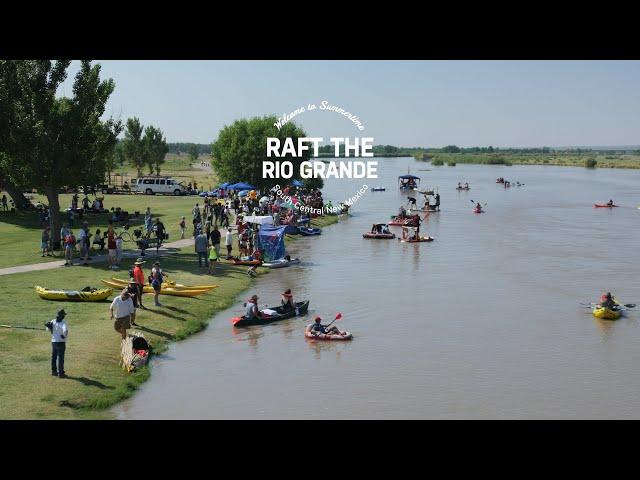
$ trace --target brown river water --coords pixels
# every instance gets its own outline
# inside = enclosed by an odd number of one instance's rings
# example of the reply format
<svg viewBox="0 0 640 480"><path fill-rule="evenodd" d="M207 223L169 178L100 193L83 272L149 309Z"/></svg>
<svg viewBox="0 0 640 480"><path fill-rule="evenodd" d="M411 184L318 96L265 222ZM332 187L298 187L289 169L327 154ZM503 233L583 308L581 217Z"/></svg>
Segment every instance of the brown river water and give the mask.
<svg viewBox="0 0 640 480"><path fill-rule="evenodd" d="M120 419L431 419L640 418L640 315L631 311L616 322L596 319L578 303L596 301L603 291L612 291L624 303L640 303L640 170L613 170L542 166L497 166L465 165L436 167L407 158L380 159L378 180L327 180L324 195L335 203L353 195L362 185L387 187L385 192L367 192L351 209L354 215L324 229L322 235L287 243L289 252L303 261L301 265L272 271L256 280L254 288L240 296L233 307L215 316L206 330L171 347L152 361L153 376L134 397L113 409ZM397 176L407 173L407 167L422 179L422 188L439 188L442 212L428 216L420 232L435 237L432 243L403 244L396 240L365 240L361 236L375 222L385 222L408 197L397 189ZM242 302L256 292L261 304L278 305L279 293L291 287L297 299L311 299L309 315L261 327L234 329L228 319L243 314ZM304 339L303 328L319 313L327 323L338 311L344 314L337 327L354 332L353 342L314 342ZM506 190L494 180L500 176L526 184ZM610 200L622 206L614 209L594 209L593 204ZM473 214L471 199L486 203L485 214ZM470 192L456 192L458 181L470 182Z"/></svg>

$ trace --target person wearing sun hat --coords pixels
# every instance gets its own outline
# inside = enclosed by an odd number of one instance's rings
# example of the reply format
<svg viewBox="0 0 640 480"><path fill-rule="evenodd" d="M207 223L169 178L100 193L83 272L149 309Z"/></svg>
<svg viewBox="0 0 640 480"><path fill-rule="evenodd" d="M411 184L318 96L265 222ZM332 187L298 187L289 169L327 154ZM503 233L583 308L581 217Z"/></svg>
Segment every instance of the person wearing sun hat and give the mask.
<svg viewBox="0 0 640 480"><path fill-rule="evenodd" d="M256 318L262 318L262 315L258 309L257 305L259 297L257 295L253 295L246 303L245 317L250 320Z"/></svg>
<svg viewBox="0 0 640 480"><path fill-rule="evenodd" d="M283 308L288 309L293 309L295 306L293 296L291 292L291 289L287 289L282 293L281 304Z"/></svg>
<svg viewBox="0 0 640 480"><path fill-rule="evenodd" d="M61 378L65 378L66 376L64 369L64 358L66 347L66 343L68 335L68 328L66 323L64 320L66 313L64 310L60 310L57 314L56 318L44 324L48 328L52 335L51 343L52 347L51 365L52 375Z"/></svg>
<svg viewBox="0 0 640 480"><path fill-rule="evenodd" d="M143 291L145 283L145 277L141 266L145 263L142 258L138 258L134 263L134 267L132 272L132 276L136 284L137 288L137 301L139 308L146 309L143 305L142 301Z"/></svg>

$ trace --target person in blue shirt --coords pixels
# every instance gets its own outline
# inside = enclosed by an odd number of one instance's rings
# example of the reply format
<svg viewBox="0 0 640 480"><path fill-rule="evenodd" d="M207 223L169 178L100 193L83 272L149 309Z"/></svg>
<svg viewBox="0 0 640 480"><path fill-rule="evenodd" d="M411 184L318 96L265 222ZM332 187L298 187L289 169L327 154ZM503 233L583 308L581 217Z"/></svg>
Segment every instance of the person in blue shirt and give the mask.
<svg viewBox="0 0 640 480"><path fill-rule="evenodd" d="M332 326L329 328L321 324L321 317L317 316L314 324L311 328L311 332L315 334L340 334L339 328Z"/></svg>

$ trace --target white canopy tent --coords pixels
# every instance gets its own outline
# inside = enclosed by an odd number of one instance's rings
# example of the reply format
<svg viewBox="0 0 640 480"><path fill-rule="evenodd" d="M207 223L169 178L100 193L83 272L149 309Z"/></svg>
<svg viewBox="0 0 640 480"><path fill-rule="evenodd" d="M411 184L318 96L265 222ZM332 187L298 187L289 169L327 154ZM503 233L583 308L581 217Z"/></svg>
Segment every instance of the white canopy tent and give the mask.
<svg viewBox="0 0 640 480"><path fill-rule="evenodd" d="M242 219L249 223L264 225L265 224L273 224L273 217L271 216L257 216L253 215L255 216L246 216Z"/></svg>

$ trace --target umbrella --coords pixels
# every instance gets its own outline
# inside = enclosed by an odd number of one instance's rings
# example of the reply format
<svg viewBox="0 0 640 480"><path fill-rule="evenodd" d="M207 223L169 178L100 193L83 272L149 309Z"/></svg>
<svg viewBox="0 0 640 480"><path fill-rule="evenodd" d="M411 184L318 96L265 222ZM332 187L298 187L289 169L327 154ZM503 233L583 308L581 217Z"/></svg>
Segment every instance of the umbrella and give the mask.
<svg viewBox="0 0 640 480"><path fill-rule="evenodd" d="M228 186L229 189L240 190L249 190L257 188L247 183L241 182L235 184L231 185Z"/></svg>
<svg viewBox="0 0 640 480"><path fill-rule="evenodd" d="M292 186L297 187L302 187L303 185L304 184L300 181L296 179L294 179L292 183Z"/></svg>

